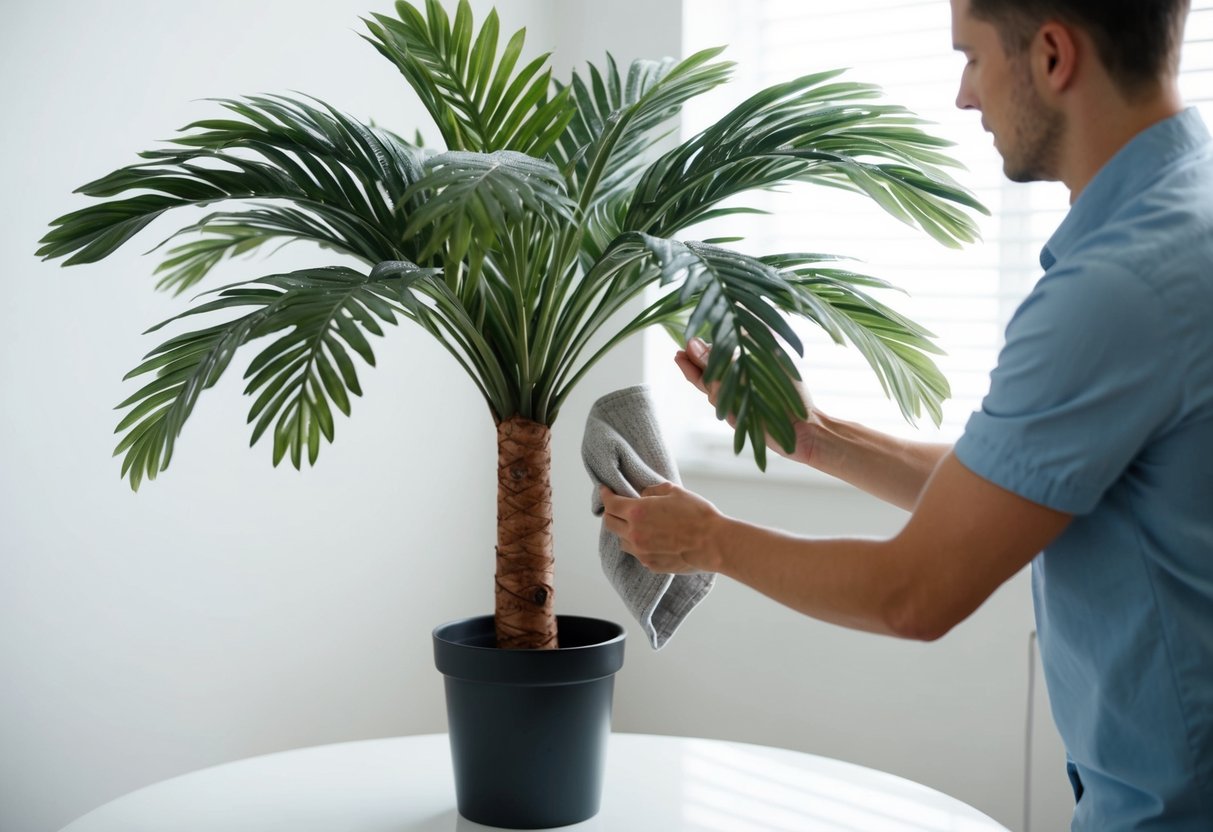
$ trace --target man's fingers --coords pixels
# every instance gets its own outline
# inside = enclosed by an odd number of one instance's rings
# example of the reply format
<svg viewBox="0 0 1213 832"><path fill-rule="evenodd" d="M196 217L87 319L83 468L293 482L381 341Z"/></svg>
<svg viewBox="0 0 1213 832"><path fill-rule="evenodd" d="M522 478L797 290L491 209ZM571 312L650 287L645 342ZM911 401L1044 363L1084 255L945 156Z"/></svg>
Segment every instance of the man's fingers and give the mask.
<svg viewBox="0 0 1213 832"><path fill-rule="evenodd" d="M607 530L616 535L622 537L627 528L627 523L622 519L610 514L605 514L603 520L604 525Z"/></svg>
<svg viewBox="0 0 1213 832"><path fill-rule="evenodd" d="M701 369L706 368L711 347L700 338L696 337L689 340L687 344L686 352L690 359Z"/></svg>
<svg viewBox="0 0 1213 832"><path fill-rule="evenodd" d="M604 510L606 515L619 517L625 505L631 498L624 497L616 494L604 485L599 487L600 498L603 502Z"/></svg>
<svg viewBox="0 0 1213 832"><path fill-rule="evenodd" d="M675 360L685 377L701 391L707 395L710 403L716 405L717 395L720 385L719 381L713 383L709 386L703 380L705 370L707 366L711 348L706 342L699 338L693 338L688 341L686 349L678 351L675 356Z"/></svg>
<svg viewBox="0 0 1213 832"><path fill-rule="evenodd" d="M679 351L675 356L675 362L686 379L693 385L702 392L706 393L707 390L703 382L703 371L689 356L685 351Z"/></svg>
<svg viewBox="0 0 1213 832"><path fill-rule="evenodd" d="M620 549L623 553L636 556L631 550L633 547L629 540L630 526L627 520L615 512L623 511L623 506L635 499L617 496L605 486L600 486L605 512L603 516L603 525L606 530L620 538Z"/></svg>
<svg viewBox="0 0 1213 832"><path fill-rule="evenodd" d="M707 366L710 348L701 338L693 338L688 341L685 349L677 351L675 355L675 361L689 381L701 389L706 391L702 382L702 375Z"/></svg>
<svg viewBox="0 0 1213 832"><path fill-rule="evenodd" d="M606 486L599 486L600 498L602 500L606 516L613 516L625 520L629 505L637 502L639 498L622 496L614 493ZM646 488L641 492L640 497L662 496L673 492L677 487L671 482L665 481Z"/></svg>
<svg viewBox="0 0 1213 832"><path fill-rule="evenodd" d="M703 382L703 370L689 358L685 352L681 351L675 356L675 361L686 379L707 396L713 406L716 402L716 397L720 382L714 382L710 387Z"/></svg>

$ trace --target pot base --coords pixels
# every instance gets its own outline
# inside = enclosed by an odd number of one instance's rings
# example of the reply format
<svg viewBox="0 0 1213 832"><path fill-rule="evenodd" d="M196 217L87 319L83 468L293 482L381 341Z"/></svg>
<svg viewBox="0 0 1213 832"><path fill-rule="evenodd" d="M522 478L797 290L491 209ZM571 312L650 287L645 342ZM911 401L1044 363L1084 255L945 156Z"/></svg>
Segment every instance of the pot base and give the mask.
<svg viewBox="0 0 1213 832"><path fill-rule="evenodd" d="M557 616L562 647L555 650L504 650L496 648L492 615L440 625L434 632L435 663L445 677L451 748L459 813L467 819L484 825L531 830L575 824L596 815L600 807L607 741L609 737L614 675L623 663L624 630L619 625L598 619Z"/></svg>

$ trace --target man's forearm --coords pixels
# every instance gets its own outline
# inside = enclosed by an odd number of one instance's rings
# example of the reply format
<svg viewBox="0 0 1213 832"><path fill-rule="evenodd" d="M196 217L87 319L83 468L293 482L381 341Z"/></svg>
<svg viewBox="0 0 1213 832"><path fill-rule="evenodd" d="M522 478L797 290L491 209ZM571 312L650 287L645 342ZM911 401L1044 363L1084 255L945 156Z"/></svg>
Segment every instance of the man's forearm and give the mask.
<svg viewBox="0 0 1213 832"><path fill-rule="evenodd" d="M920 640L936 640L971 614L998 587L1018 571L1063 530L1071 517L1010 493L970 472L952 456L946 454L934 472L911 519L896 536L887 540L801 538L717 514L699 534L702 544L692 544L685 561L698 568L721 572L806 615L850 628Z"/></svg>
<svg viewBox="0 0 1213 832"><path fill-rule="evenodd" d="M797 611L823 621L858 630L888 635L909 636L907 616L899 608L902 564L892 555L890 541L851 539L816 540L803 538L722 516L713 543L714 555L708 567L744 584Z"/></svg>
<svg viewBox="0 0 1213 832"><path fill-rule="evenodd" d="M796 449L788 454L768 438L768 445L778 452L847 482L877 497L907 510L913 510L928 479L950 448L947 444L917 443L899 439L854 424L831 418L815 408L809 396L797 381L797 388L810 415L795 424ZM718 382L708 386L702 377L708 362L709 347L701 340L693 337L688 343L687 349L676 352L675 362L685 377L715 405Z"/></svg>
<svg viewBox="0 0 1213 832"><path fill-rule="evenodd" d="M841 479L887 502L907 510L913 509L932 473L951 448L949 444L916 442L884 434L861 425L832 418L818 412L814 414L812 440L805 463L816 469Z"/></svg>
<svg viewBox="0 0 1213 832"><path fill-rule="evenodd" d="M1035 503L977 476L949 453L938 463L908 522L896 536L887 540L801 538L727 517L704 498L668 482L645 489L639 498L622 497L602 488L605 529L619 536L624 551L634 555L647 568L657 573L718 572L743 583L796 610L822 620L857 629L925 640L938 638L975 611L990 594L1024 566L1068 525L1071 516Z"/></svg>

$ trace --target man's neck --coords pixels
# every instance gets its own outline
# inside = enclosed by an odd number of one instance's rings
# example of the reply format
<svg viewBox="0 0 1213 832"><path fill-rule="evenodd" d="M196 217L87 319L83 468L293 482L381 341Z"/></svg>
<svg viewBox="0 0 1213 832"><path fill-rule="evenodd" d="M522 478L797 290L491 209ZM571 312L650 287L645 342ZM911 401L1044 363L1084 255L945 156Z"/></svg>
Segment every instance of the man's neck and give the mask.
<svg viewBox="0 0 1213 832"><path fill-rule="evenodd" d="M1119 151L1141 132L1183 110L1183 104L1176 85L1169 82L1157 92L1146 97L1129 101L1119 95L1087 97L1076 103L1067 125L1067 142L1061 165L1060 178L1070 191L1072 205L1095 176Z"/></svg>

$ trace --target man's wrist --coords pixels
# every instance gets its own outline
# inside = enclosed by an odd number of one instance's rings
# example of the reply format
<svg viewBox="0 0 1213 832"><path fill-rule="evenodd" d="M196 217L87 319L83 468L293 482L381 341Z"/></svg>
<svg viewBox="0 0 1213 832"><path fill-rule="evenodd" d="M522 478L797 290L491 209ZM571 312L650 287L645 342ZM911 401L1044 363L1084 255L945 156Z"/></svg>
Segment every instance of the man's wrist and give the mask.
<svg viewBox="0 0 1213 832"><path fill-rule="evenodd" d="M791 458L795 461L811 467L815 467L814 463L822 424L822 416L816 410L810 410L808 417L795 423L794 427L796 438L796 445L795 450Z"/></svg>
<svg viewBox="0 0 1213 832"><path fill-rule="evenodd" d="M703 542L692 565L701 571L720 573L725 570L728 553L732 548L731 543L736 531L737 521L717 512L703 527Z"/></svg>

